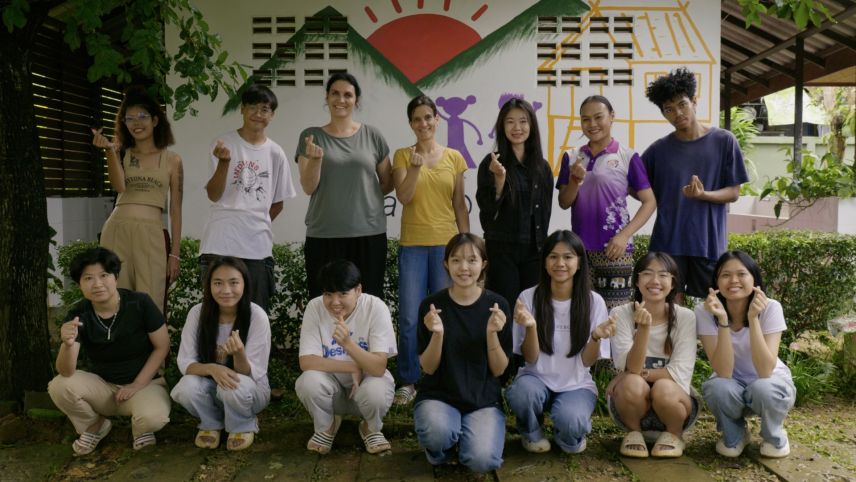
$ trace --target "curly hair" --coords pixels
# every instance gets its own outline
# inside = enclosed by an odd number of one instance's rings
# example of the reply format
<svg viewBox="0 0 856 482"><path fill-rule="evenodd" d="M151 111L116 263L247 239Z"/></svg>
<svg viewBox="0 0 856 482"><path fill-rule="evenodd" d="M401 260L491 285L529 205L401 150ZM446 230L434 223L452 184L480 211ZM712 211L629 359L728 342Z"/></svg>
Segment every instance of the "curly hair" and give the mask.
<svg viewBox="0 0 856 482"><path fill-rule="evenodd" d="M684 67L681 67L671 72L669 75L660 77L648 85L646 92L646 97L662 111L664 103L666 102L685 95L688 99L694 99L696 92L697 82L694 74Z"/></svg>
<svg viewBox="0 0 856 482"><path fill-rule="evenodd" d="M159 102L142 86L135 85L130 87L125 91L121 105L115 119L115 131L116 141L120 143L123 149L134 147L136 143L125 122L125 117L128 109L132 107L138 107L144 110L151 116L153 121L157 118L157 123L153 128L154 145L159 149L163 149L175 143L173 133L168 119Z"/></svg>

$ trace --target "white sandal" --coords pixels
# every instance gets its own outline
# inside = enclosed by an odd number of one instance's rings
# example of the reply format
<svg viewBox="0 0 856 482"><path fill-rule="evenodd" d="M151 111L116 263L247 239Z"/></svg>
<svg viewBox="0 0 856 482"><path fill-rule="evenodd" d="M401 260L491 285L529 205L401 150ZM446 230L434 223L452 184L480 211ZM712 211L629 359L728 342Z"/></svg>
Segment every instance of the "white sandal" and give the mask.
<svg viewBox="0 0 856 482"><path fill-rule="evenodd" d="M87 455L94 451L94 450L102 439L108 435L112 427L110 420L105 418L100 429L97 433L85 432L77 439L73 442L72 446L74 453L78 456Z"/></svg>

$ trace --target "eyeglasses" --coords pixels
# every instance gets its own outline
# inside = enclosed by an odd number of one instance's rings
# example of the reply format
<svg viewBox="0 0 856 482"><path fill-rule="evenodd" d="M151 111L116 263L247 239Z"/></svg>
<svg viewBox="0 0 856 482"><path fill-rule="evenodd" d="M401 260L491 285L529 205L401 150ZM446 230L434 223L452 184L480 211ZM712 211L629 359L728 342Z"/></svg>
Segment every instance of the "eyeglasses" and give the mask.
<svg viewBox="0 0 856 482"><path fill-rule="evenodd" d="M650 279L656 277L658 281L663 281L671 279L672 277L671 273L664 271L658 271L656 272L652 270L647 269L639 272L638 275L639 279Z"/></svg>
<svg viewBox="0 0 856 482"><path fill-rule="evenodd" d="M249 105L245 106L248 112L254 114L260 114L266 116L272 115L273 111L269 106L262 104L257 104L255 105Z"/></svg>
<svg viewBox="0 0 856 482"><path fill-rule="evenodd" d="M149 113L141 112L134 116L127 116L123 119L125 124L129 124L135 122L144 122L152 117Z"/></svg>

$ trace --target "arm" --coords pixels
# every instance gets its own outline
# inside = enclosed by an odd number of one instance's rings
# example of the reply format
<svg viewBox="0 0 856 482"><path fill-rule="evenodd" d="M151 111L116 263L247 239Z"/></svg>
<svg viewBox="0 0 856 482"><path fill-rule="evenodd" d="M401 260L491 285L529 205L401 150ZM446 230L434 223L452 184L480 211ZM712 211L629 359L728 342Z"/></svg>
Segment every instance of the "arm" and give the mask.
<svg viewBox="0 0 856 482"><path fill-rule="evenodd" d="M343 345L346 352L360 368L364 372L373 377L383 377L387 367L388 355L383 352L368 352L355 343L352 339Z"/></svg>
<svg viewBox="0 0 856 482"><path fill-rule="evenodd" d="M463 233L470 231L469 214L467 207L464 190L464 173L461 172L456 175L452 199L452 203L455 215L458 232Z"/></svg>
<svg viewBox="0 0 856 482"><path fill-rule="evenodd" d="M299 174L301 186L304 192L308 195L312 195L317 189L320 182L320 175L323 159L324 151L320 146L314 143L314 135L310 134L304 138L305 148L305 154L298 154L298 160Z"/></svg>
<svg viewBox="0 0 856 482"><path fill-rule="evenodd" d="M576 180L572 179L570 182L559 187L559 198L558 196L559 206L563 209L568 209L573 205L577 197L579 191L580 185Z"/></svg>
<svg viewBox="0 0 856 482"><path fill-rule="evenodd" d="M476 200L481 212L490 218L495 218L503 201L501 194L497 194L494 174L490 170L492 159L491 155L487 155L479 166L477 174L477 183Z"/></svg>
<svg viewBox="0 0 856 482"><path fill-rule="evenodd" d="M581 354L581 359L585 367L591 367L596 362L599 355L600 349L600 344L601 338L596 338L592 336L584 347Z"/></svg>
<svg viewBox="0 0 856 482"><path fill-rule="evenodd" d="M125 178L118 151L115 146L105 149L108 171L108 179L113 190L118 193L121 193L125 191Z"/></svg>
<svg viewBox="0 0 856 482"><path fill-rule="evenodd" d="M225 190L231 156L231 152L225 145L223 141L218 139L216 144L211 154L217 159L217 163L214 174L211 177L205 187L209 200L216 203L222 196Z"/></svg>
<svg viewBox="0 0 856 482"><path fill-rule="evenodd" d="M269 213L271 220L272 221L281 213L283 209L284 204L283 200L278 202L272 203L270 208Z"/></svg>
<svg viewBox="0 0 856 482"><path fill-rule="evenodd" d="M179 260L181 248L182 214L183 192L184 175L182 159L176 155L171 159L172 165L170 177L170 192L169 211L171 240L170 255L168 261L169 272L168 279L168 283L176 280L179 274Z"/></svg>
<svg viewBox="0 0 856 482"><path fill-rule="evenodd" d="M597 360L600 354L600 342L605 338L610 338L614 336L616 332L616 326L617 318L615 314L611 314L606 320L598 325L591 332L589 340L582 350L581 359L585 367L591 367ZM602 314L605 315L606 313L604 304ZM603 304L602 299L599 303ZM596 313L594 316L598 316Z"/></svg>
<svg viewBox="0 0 856 482"><path fill-rule="evenodd" d="M699 199L705 201L718 204L726 204L734 202L739 198L740 186L730 186L713 191L704 191L702 195Z"/></svg>
<svg viewBox="0 0 856 482"><path fill-rule="evenodd" d="M748 323L751 355L753 364L760 378L769 378L777 365L779 345L781 338L781 331L764 334L762 329L760 317L761 313L767 311L767 317L776 317L784 327L783 315L779 309L774 312L772 307L768 312L768 300L764 292L757 287L754 290L754 295L748 311Z"/></svg>
<svg viewBox="0 0 856 482"><path fill-rule="evenodd" d="M650 331L650 325L639 325L633 338L633 343L627 356L625 370L631 373L640 374L643 368L647 351L647 347Z"/></svg>
<svg viewBox="0 0 856 482"><path fill-rule="evenodd" d="M502 375L508 365L508 357L507 357L499 339L498 332L488 332L487 337L487 347L488 365L492 374L496 377L498 377Z"/></svg>
<svg viewBox="0 0 856 482"><path fill-rule="evenodd" d="M711 367L718 377L725 378L731 378L733 374L734 360L733 348L730 333L730 328L717 328L717 335L703 335L699 337L701 341L706 354L710 362Z"/></svg>
<svg viewBox="0 0 856 482"><path fill-rule="evenodd" d="M637 197L642 204L628 224L609 241L606 248L606 252L610 259L616 259L625 253L630 237L642 227L656 210L656 201L652 189L648 188L637 192Z"/></svg>
<svg viewBox="0 0 856 482"><path fill-rule="evenodd" d="M302 371L306 371L310 370L321 371L331 373L354 373L361 372L360 368L354 361L332 360L316 355L303 355L299 357L299 366Z"/></svg>
<svg viewBox="0 0 856 482"><path fill-rule="evenodd" d="M538 342L538 336L535 324L525 327L525 333L523 342L521 348L525 361L530 364L534 364L538 361L540 350Z"/></svg>
<svg viewBox="0 0 856 482"><path fill-rule="evenodd" d="M115 395L116 402L123 402L129 400L140 390L146 387L152 380L162 366L165 359L169 351L170 345L169 337L166 324L162 324L159 328L147 334L153 346L153 350L150 354L146 362L131 384L122 386Z"/></svg>
<svg viewBox="0 0 856 482"><path fill-rule="evenodd" d="M433 375L439 366L442 357L443 333L442 331L438 333L436 331L432 333L430 341L427 347L419 356L420 365L424 373L428 375Z"/></svg>
<svg viewBox="0 0 856 482"><path fill-rule="evenodd" d="M415 193L417 183L421 170L423 160L422 156L416 153L414 147L410 147L410 161L403 159L404 155L400 149L395 155L397 168L396 166L392 172L394 186L398 200L405 205L411 202Z"/></svg>
<svg viewBox="0 0 856 482"><path fill-rule="evenodd" d="M389 157L385 157L376 167L376 171L383 196L393 191L392 169Z"/></svg>

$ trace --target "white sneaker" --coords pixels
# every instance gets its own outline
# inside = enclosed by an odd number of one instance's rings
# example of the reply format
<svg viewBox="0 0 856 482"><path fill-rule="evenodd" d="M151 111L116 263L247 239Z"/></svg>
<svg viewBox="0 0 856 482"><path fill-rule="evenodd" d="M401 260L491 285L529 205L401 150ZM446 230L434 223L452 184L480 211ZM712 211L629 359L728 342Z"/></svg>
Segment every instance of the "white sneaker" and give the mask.
<svg viewBox="0 0 856 482"><path fill-rule="evenodd" d="M716 442L716 452L725 457L734 458L739 457L742 453L744 449L751 441L751 436L748 429L744 429L744 436L735 447L727 447L722 437Z"/></svg>
<svg viewBox="0 0 856 482"><path fill-rule="evenodd" d="M526 451L533 453L542 453L550 451L551 445L548 439L544 438L540 440L536 441L530 441L523 437L521 439L523 447Z"/></svg>
<svg viewBox="0 0 856 482"><path fill-rule="evenodd" d="M789 440L788 439L787 432L784 432L785 444L781 448L777 448L772 444L766 441L763 442L760 447L760 454L765 457L772 458L780 458L788 456L790 452Z"/></svg>
<svg viewBox="0 0 856 482"><path fill-rule="evenodd" d="M575 454L579 454L585 451L587 447L587 440L585 437L581 440L583 441L578 445L576 449L565 451L566 453Z"/></svg>

